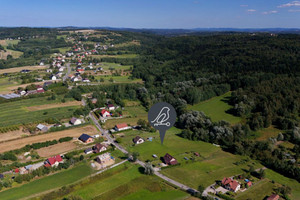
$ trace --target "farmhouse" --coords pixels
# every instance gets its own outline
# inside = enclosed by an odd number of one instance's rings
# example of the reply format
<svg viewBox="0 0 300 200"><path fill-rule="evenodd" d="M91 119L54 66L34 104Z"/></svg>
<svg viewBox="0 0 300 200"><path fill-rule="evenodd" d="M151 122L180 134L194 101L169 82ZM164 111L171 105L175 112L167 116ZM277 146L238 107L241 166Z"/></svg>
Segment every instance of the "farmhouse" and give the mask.
<svg viewBox="0 0 300 200"><path fill-rule="evenodd" d="M110 116L110 114L107 110L103 109L101 112L101 116L104 117Z"/></svg>
<svg viewBox="0 0 300 200"><path fill-rule="evenodd" d="M144 143L144 139L139 136L136 136L133 140L133 141L135 144L139 144Z"/></svg>
<svg viewBox="0 0 300 200"><path fill-rule="evenodd" d="M94 154L95 153L99 153L107 150L107 148L103 145L99 143L97 144L93 147Z"/></svg>
<svg viewBox="0 0 300 200"><path fill-rule="evenodd" d="M57 80L57 77L54 75L53 75L49 77L51 78L49 79L53 80Z"/></svg>
<svg viewBox="0 0 300 200"><path fill-rule="evenodd" d="M178 164L177 160L169 154L167 152L166 154L163 158L164 163L168 165L174 165Z"/></svg>
<svg viewBox="0 0 300 200"><path fill-rule="evenodd" d="M281 197L280 196L276 194L273 194L266 199L268 200L277 200Z"/></svg>
<svg viewBox="0 0 300 200"><path fill-rule="evenodd" d="M221 183L224 188L234 192L237 192L240 188L240 184L236 181L230 178L226 178L224 177L222 181L221 182Z"/></svg>
<svg viewBox="0 0 300 200"><path fill-rule="evenodd" d="M61 164L63 161L63 160L60 155L56 155L56 156L48 158L44 163L45 168L46 167L50 167L51 165L51 167L58 166L60 162Z"/></svg>
<svg viewBox="0 0 300 200"><path fill-rule="evenodd" d="M118 124L115 126L115 130L117 131L121 131L130 129L132 127L130 127L125 123L121 123L123 124Z"/></svg>
<svg viewBox="0 0 300 200"><path fill-rule="evenodd" d="M48 130L48 129L45 125L41 124L38 124L36 128L41 131L43 132L47 132Z"/></svg>
<svg viewBox="0 0 300 200"><path fill-rule="evenodd" d="M52 73L52 69L47 69L46 72L48 73Z"/></svg>
<svg viewBox="0 0 300 200"><path fill-rule="evenodd" d="M70 121L70 123L74 125L78 125L82 123L80 119L73 117L72 117Z"/></svg>
<svg viewBox="0 0 300 200"><path fill-rule="evenodd" d="M115 106L112 104L108 104L108 108L111 112L111 110L115 110Z"/></svg>
<svg viewBox="0 0 300 200"><path fill-rule="evenodd" d="M87 144L93 142L94 140L92 137L86 134L82 134L78 139L83 142Z"/></svg>
<svg viewBox="0 0 300 200"><path fill-rule="evenodd" d="M84 151L85 154L89 154L93 152L92 148L89 148L85 150Z"/></svg>

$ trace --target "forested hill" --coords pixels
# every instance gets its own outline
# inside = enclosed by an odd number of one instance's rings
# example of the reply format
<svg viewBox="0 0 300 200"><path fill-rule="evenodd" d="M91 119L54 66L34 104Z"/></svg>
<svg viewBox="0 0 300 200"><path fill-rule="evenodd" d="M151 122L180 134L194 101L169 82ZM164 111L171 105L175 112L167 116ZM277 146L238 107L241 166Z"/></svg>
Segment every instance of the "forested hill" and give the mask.
<svg viewBox="0 0 300 200"><path fill-rule="evenodd" d="M135 72L135 76L145 77L149 75L159 76L168 81L174 81L190 79L194 79L201 76L204 72L223 73L231 74L240 73L266 72L277 73L294 73L300 71L300 35L285 35L271 36L268 34L251 35L247 34L235 34L231 35L201 36L191 36L167 38L163 39L159 42L153 45L149 45L146 54L153 59L162 64L155 63L155 67L140 66ZM142 73L142 69L149 72L146 74Z"/></svg>
<svg viewBox="0 0 300 200"><path fill-rule="evenodd" d="M188 36L168 38L163 38L151 44L144 43L144 51L139 63L134 66L133 77L145 79L145 85L150 98L149 102L167 101L175 107L179 116L177 126L183 129L181 136L193 140L202 140L208 142L221 144L222 148L236 154L246 155L259 160L266 166L275 170L287 176L300 180L300 169L297 163L284 159L285 150L275 148L277 140L285 140L294 144L293 155L296 160L300 157L300 126L300 35L282 35L258 34L254 35L246 34L204 36ZM243 119L241 124L230 124L224 121L214 123L202 113L186 110L187 104L194 104L229 91L233 91L229 101L233 108L227 111ZM282 130L283 134L264 142L254 141L250 137L252 132L272 126Z"/></svg>

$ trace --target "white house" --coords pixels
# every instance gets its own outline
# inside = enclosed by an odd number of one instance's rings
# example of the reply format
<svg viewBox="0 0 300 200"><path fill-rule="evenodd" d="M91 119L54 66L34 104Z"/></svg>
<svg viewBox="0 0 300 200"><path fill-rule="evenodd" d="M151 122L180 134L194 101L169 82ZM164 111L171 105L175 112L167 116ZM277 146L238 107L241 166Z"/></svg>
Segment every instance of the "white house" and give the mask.
<svg viewBox="0 0 300 200"><path fill-rule="evenodd" d="M59 70L59 72L63 72L65 69L65 67L60 67Z"/></svg>
<svg viewBox="0 0 300 200"><path fill-rule="evenodd" d="M125 123L121 123L123 124L118 124L115 126L115 130L117 131L121 131L131 129L131 127L130 127Z"/></svg>
<svg viewBox="0 0 300 200"><path fill-rule="evenodd" d="M57 80L57 77L54 75L53 75L49 77L51 78L49 79L53 80Z"/></svg>
<svg viewBox="0 0 300 200"><path fill-rule="evenodd" d="M74 125L78 125L82 123L80 119L73 117L72 117L70 121L70 123Z"/></svg>
<svg viewBox="0 0 300 200"><path fill-rule="evenodd" d="M52 73L53 70L51 69L47 69L46 72L48 73Z"/></svg>
<svg viewBox="0 0 300 200"><path fill-rule="evenodd" d="M106 117L110 116L110 114L107 110L103 109L101 112L102 117Z"/></svg>
<svg viewBox="0 0 300 200"><path fill-rule="evenodd" d="M111 110L115 110L115 106L112 104L108 104L108 108L111 112Z"/></svg>

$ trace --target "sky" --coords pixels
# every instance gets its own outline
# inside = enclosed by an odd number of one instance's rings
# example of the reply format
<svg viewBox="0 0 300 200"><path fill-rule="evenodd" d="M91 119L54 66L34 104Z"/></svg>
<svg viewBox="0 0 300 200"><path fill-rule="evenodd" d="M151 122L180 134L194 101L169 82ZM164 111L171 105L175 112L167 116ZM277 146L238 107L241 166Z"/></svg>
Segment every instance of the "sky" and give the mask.
<svg viewBox="0 0 300 200"><path fill-rule="evenodd" d="M8 0L0 0L0 26L23 26L46 27L78 26L83 27L107 27L130 28L233 28L300 28L300 1L278 0Z"/></svg>

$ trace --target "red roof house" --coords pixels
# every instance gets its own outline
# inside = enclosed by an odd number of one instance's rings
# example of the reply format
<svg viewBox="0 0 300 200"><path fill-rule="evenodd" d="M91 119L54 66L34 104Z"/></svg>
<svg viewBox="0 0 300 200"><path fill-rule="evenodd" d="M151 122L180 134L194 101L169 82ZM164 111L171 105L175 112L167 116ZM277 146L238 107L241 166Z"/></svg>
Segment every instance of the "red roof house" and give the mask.
<svg viewBox="0 0 300 200"><path fill-rule="evenodd" d="M118 124L115 126L115 130L117 131L121 131L126 130L131 128L125 123L120 123L122 124Z"/></svg>
<svg viewBox="0 0 300 200"><path fill-rule="evenodd" d="M222 181L222 183L221 181L223 187L234 192L237 192L240 188L240 184L236 181L230 178L226 178L224 177Z"/></svg>
<svg viewBox="0 0 300 200"><path fill-rule="evenodd" d="M101 112L101 116L104 117L110 116L110 114L107 110L103 109Z"/></svg>
<svg viewBox="0 0 300 200"><path fill-rule="evenodd" d="M56 155L56 156L48 158L45 162L45 165L43 166L47 167L52 166L52 167L54 166L58 166L59 163L63 162L63 160L60 155Z"/></svg>
<svg viewBox="0 0 300 200"><path fill-rule="evenodd" d="M174 165L178 164L177 160L169 154L167 152L166 154L163 158L165 164L170 165Z"/></svg>

